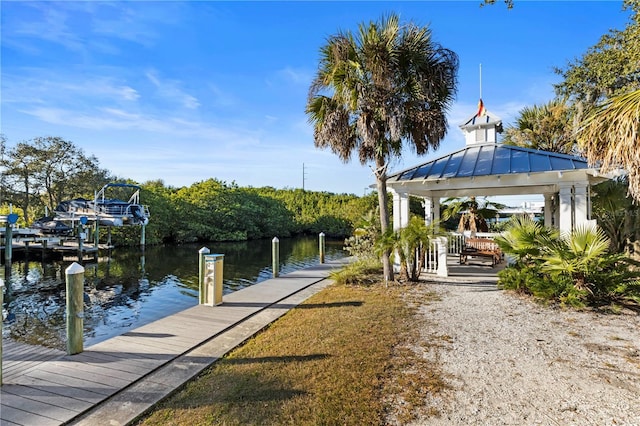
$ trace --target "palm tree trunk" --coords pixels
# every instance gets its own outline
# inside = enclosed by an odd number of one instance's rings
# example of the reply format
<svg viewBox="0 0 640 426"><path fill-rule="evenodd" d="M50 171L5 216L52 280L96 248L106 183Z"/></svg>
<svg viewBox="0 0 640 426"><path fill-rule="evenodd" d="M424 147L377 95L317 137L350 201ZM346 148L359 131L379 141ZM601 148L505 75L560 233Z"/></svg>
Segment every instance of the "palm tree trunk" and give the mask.
<svg viewBox="0 0 640 426"><path fill-rule="evenodd" d="M383 163L377 160L376 165L378 168L375 174L376 176L376 181L378 196L380 216L381 232L383 236L389 227L388 195L387 191L386 182L387 177L385 171L387 166ZM394 275L390 260L390 250L385 250L382 255L383 273L384 280L387 282L394 280Z"/></svg>

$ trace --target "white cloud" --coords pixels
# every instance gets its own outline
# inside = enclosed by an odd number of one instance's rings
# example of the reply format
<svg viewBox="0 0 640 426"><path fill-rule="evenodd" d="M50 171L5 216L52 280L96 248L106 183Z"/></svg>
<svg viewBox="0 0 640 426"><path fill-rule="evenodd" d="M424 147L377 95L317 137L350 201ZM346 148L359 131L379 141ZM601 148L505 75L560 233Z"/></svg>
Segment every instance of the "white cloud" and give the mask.
<svg viewBox="0 0 640 426"><path fill-rule="evenodd" d="M104 77L96 75L89 77L77 75L72 71L67 71L66 75L58 75L43 69L22 69L20 75L3 73L3 103L22 103L28 105L36 103L49 104L59 106L67 104L79 106L86 100L90 98L92 102L128 102L137 101L140 97L140 92L116 77Z"/></svg>
<svg viewBox="0 0 640 426"><path fill-rule="evenodd" d="M145 74L151 83L156 87L158 95L163 98L181 104L184 108L191 109L196 109L200 106L200 102L196 97L189 94L182 90L181 87L182 83L177 80L162 80L158 77L157 72L152 70Z"/></svg>
<svg viewBox="0 0 640 426"><path fill-rule="evenodd" d="M312 81L313 75L312 73L306 70L299 69L295 69L289 66L286 67L278 71L278 75L282 77L286 81L298 85L303 85L307 87L310 83Z"/></svg>
<svg viewBox="0 0 640 426"><path fill-rule="evenodd" d="M3 34L4 37L37 38L61 45L71 50L77 51L82 50L84 45L82 41L67 23L68 19L68 15L63 8L54 7L45 3L34 3L29 5L36 12L40 12L40 15L34 17L30 20L24 19L13 21L8 20L4 22L10 22L9 27L4 29Z"/></svg>

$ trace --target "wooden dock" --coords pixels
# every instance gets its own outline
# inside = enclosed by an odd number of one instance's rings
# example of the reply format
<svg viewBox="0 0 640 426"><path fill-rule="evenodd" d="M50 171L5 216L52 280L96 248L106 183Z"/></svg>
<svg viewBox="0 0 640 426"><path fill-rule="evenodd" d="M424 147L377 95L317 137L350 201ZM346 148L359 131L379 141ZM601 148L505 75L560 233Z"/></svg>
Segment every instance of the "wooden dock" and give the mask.
<svg viewBox="0 0 640 426"><path fill-rule="evenodd" d="M345 260L322 264L265 281L224 296L223 304L214 307L198 305L87 348L82 353L70 356L58 351L4 341L3 384L0 390L0 425L125 425L131 422L181 385L195 376L229 351L246 340L310 296L328 285L327 277L331 271L344 266Z"/></svg>

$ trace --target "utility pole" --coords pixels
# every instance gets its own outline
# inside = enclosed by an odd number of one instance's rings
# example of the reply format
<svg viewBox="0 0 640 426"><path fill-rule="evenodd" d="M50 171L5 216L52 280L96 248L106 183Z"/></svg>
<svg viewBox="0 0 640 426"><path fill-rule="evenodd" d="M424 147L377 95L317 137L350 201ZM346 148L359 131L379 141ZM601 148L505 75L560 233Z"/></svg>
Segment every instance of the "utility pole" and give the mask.
<svg viewBox="0 0 640 426"><path fill-rule="evenodd" d="M305 180L306 174L305 169L305 165L303 162L302 167L302 189L304 192L305 188Z"/></svg>

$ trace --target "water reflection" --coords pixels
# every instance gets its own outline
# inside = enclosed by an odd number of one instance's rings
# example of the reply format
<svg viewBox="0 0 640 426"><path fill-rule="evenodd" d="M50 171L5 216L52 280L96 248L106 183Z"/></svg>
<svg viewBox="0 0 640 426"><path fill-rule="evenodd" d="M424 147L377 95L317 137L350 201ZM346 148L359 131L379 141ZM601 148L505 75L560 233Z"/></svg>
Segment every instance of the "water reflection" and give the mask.
<svg viewBox="0 0 640 426"><path fill-rule="evenodd" d="M96 263L85 262L85 318L84 323L85 347L197 304L198 278L198 251L203 245L149 246L143 251L133 248L119 248L110 253L103 253ZM10 276L7 276L4 306L6 317L3 328L3 336L30 343L65 349L65 271L73 260L56 261L14 260L10 267ZM224 253L224 294L229 293L264 280L271 278L271 240L249 242L217 243L209 245L210 253ZM280 239L280 270L283 274L318 263L318 242L316 238ZM336 259L344 256L341 242L328 242L326 246L326 260Z"/></svg>

